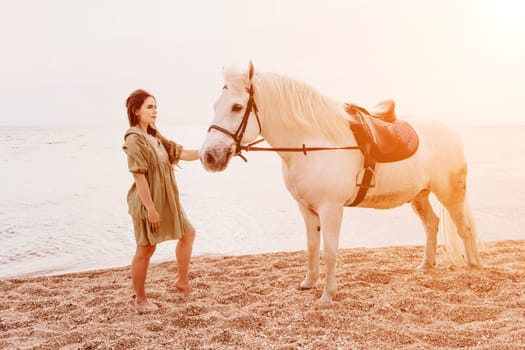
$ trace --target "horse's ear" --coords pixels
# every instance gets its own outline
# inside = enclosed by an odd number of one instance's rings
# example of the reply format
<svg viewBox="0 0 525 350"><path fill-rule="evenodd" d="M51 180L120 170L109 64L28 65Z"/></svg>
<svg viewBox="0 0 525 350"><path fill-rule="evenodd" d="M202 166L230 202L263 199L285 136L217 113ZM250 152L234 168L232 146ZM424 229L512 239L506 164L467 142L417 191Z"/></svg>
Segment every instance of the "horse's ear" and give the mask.
<svg viewBox="0 0 525 350"><path fill-rule="evenodd" d="M251 81L253 77L254 73L254 66L252 61L250 59L249 64L249 80Z"/></svg>

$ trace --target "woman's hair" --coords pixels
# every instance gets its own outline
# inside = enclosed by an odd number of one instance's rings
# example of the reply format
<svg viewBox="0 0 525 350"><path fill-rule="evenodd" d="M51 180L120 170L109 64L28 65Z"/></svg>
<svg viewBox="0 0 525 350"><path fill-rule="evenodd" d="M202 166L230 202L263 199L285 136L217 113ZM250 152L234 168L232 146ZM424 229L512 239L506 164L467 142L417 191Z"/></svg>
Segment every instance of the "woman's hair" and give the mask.
<svg viewBox="0 0 525 350"><path fill-rule="evenodd" d="M139 119L135 112L141 108L145 100L149 97L156 98L146 91L141 89L136 89L138 90L133 91L126 100L126 105L128 117L130 127L137 126L139 122ZM148 133L156 137L157 130L150 125L147 130Z"/></svg>

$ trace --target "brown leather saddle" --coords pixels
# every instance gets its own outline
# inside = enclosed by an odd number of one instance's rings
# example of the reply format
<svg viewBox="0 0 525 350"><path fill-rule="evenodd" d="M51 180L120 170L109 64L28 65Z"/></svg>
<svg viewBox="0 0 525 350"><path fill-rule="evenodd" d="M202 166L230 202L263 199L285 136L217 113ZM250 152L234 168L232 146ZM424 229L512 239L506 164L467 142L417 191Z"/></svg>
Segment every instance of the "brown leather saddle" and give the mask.
<svg viewBox="0 0 525 350"><path fill-rule="evenodd" d="M393 100L385 100L376 105L371 112L360 106L351 103L345 104L345 110L358 122L349 124L355 137L359 147L364 156L364 163L363 170L357 174L356 185L360 188L355 198L348 206L354 206L360 203L366 194L368 188L374 187L375 183L374 178L375 163L395 162L408 158L416 152L419 144L419 140L417 134L410 124L404 121L397 119L395 112L395 104Z"/></svg>
<svg viewBox="0 0 525 350"><path fill-rule="evenodd" d="M356 140L362 151L369 147L369 155L377 162L393 162L402 160L408 158L414 154L418 148L419 142L417 134L410 124L397 118L395 112L395 103L391 100L385 100L376 105L371 113L362 107L352 104L346 104L344 109L359 122L351 125L351 128Z"/></svg>

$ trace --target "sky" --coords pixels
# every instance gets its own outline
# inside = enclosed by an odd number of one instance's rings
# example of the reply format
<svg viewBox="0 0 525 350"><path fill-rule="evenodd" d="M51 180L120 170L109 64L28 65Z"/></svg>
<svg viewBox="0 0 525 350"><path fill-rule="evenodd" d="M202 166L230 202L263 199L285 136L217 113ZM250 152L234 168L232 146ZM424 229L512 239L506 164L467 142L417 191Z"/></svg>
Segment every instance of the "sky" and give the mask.
<svg viewBox="0 0 525 350"><path fill-rule="evenodd" d="M310 84L327 96L368 107L385 98L395 99L398 116L440 120L461 124L498 124L525 123L525 2L518 0L194 0L139 1L131 0L28 0L12 1L0 0L0 44L2 48L0 56L0 125L31 125L128 126L124 101L131 91L141 87L156 96L159 109L158 124L207 124L213 119L213 104L221 92L223 67L235 64L245 67L251 59L256 70L280 73Z"/></svg>

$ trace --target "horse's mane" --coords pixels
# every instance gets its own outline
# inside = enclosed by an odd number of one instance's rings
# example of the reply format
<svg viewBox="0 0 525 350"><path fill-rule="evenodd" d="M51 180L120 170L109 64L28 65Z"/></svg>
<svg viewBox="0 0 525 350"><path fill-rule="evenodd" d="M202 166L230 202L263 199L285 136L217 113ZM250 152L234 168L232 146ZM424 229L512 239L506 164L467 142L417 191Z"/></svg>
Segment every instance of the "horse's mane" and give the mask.
<svg viewBox="0 0 525 350"><path fill-rule="evenodd" d="M348 135L349 122L354 122L352 118L344 109L343 104L325 96L309 85L287 77L273 73L262 73L258 72L253 79L255 94L259 109L266 112L262 118L266 119L277 120L293 128L307 132L313 128L322 131L327 137L337 138ZM246 72L242 75L233 74L231 70L225 77L227 82L238 86L242 83L246 88L248 84Z"/></svg>

